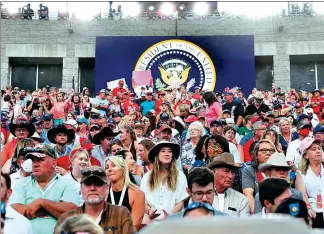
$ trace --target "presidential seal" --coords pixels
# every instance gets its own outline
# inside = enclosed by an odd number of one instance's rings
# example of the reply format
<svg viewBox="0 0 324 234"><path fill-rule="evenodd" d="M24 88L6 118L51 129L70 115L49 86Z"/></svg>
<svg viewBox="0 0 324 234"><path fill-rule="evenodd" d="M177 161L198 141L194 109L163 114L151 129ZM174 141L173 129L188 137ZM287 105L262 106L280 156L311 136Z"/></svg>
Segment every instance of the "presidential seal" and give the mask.
<svg viewBox="0 0 324 234"><path fill-rule="evenodd" d="M202 90L206 90L213 91L216 84L216 70L211 59L205 51L195 44L184 40L173 39L171 40L165 40L151 46L141 55L137 62L134 71L140 71L151 70L153 78L155 79L155 89L162 90L170 87L173 88L179 88L180 85L185 85L188 90L193 87L197 86Z"/></svg>

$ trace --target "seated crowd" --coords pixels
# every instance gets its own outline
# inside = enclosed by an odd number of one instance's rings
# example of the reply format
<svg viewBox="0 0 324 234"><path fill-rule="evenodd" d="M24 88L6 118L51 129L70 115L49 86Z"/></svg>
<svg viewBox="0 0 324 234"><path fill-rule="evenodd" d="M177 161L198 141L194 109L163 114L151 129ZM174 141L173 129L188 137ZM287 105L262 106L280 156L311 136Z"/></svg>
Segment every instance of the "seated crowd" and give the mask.
<svg viewBox="0 0 324 234"><path fill-rule="evenodd" d="M2 90L1 109L1 212L4 234L17 233L78 233L80 227L91 228L94 233L135 233L156 221L180 219L188 217L223 216L244 217L253 215L267 218L276 212L298 218L310 228L324 228L322 197L324 193L324 88L309 93L292 90L285 93L279 89L258 91L254 89L247 98L238 86L222 92L201 91L197 86L192 93L182 86L177 89L167 88L162 91L153 92L144 88L139 96L127 89L122 81L112 90L104 89L92 96L88 88L84 88L80 94L73 90L67 93L55 87L32 91L9 86Z"/></svg>

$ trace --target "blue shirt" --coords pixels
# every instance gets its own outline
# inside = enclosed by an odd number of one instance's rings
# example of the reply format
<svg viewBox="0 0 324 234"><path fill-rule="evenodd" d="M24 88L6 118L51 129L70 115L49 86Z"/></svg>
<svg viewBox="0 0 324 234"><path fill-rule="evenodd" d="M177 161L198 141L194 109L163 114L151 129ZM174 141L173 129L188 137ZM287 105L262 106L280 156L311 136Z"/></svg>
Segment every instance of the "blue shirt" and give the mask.
<svg viewBox="0 0 324 234"><path fill-rule="evenodd" d="M146 115L149 111L154 109L155 107L155 101L145 101L141 103L140 107L140 111L141 111L143 116L147 116Z"/></svg>
<svg viewBox="0 0 324 234"><path fill-rule="evenodd" d="M107 99L98 99L96 98L92 100L92 105L109 105L109 103ZM106 116L106 110L100 109L98 109L98 112L102 115Z"/></svg>
<svg viewBox="0 0 324 234"><path fill-rule="evenodd" d="M66 178L58 174L56 174L53 179L52 179L43 190L38 184L38 183L33 176L26 177L24 180L18 180L14 188L9 200L9 204L18 204L27 205L40 198L41 198L56 202L69 202L73 203L78 206L82 204L77 203L80 199L79 196L79 192L73 181ZM47 212L44 215L31 220L31 222L35 234L53 233L57 220L58 219ZM20 226L17 224L17 228Z"/></svg>

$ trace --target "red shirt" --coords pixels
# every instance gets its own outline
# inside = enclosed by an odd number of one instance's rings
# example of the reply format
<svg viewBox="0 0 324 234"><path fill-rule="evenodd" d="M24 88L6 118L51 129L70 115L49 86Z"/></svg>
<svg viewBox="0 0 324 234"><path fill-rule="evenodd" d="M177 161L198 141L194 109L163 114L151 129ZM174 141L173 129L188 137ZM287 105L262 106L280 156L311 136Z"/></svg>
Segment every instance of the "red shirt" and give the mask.
<svg viewBox="0 0 324 234"><path fill-rule="evenodd" d="M70 171L70 168L71 164L69 156L63 156L57 159L57 166L61 167L68 171ZM91 157L90 160L92 166L101 166L101 165L100 161L93 157Z"/></svg>
<svg viewBox="0 0 324 234"><path fill-rule="evenodd" d="M117 87L112 90L112 95L114 96L118 96L123 93L127 92L127 90L123 88L121 88Z"/></svg>
<svg viewBox="0 0 324 234"><path fill-rule="evenodd" d="M158 99L157 101L156 99L155 106L156 115L157 117L160 113L162 111L158 108L161 107L161 106L164 101L162 99Z"/></svg>
<svg viewBox="0 0 324 234"><path fill-rule="evenodd" d="M315 114L318 114L320 111L320 104L315 105L317 106L312 105L316 103L314 102L320 103L321 101L321 97L313 97L311 100L312 107Z"/></svg>
<svg viewBox="0 0 324 234"><path fill-rule="evenodd" d="M249 149L252 144L255 140L253 137L252 139L251 139L245 143L243 147L244 157L244 162L248 162L252 160L251 156L249 152Z"/></svg>
<svg viewBox="0 0 324 234"><path fill-rule="evenodd" d="M122 104L123 110L124 108L125 115L129 115L129 113L133 110L135 110L137 113L139 110L139 106L135 103L128 100L126 101Z"/></svg>
<svg viewBox="0 0 324 234"><path fill-rule="evenodd" d="M194 93L192 96L192 98L196 99L198 102L200 98L200 93Z"/></svg>
<svg viewBox="0 0 324 234"><path fill-rule="evenodd" d="M17 137L16 139L15 137L14 139L10 141L2 148L1 157L1 167L5 164L8 159L12 157L15 147L18 141Z"/></svg>

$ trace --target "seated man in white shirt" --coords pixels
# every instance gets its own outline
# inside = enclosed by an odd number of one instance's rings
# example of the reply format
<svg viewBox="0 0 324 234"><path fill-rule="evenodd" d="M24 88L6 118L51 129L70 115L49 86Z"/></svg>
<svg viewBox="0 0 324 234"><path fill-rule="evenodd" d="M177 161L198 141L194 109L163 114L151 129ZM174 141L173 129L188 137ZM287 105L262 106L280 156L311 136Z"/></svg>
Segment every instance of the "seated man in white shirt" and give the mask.
<svg viewBox="0 0 324 234"><path fill-rule="evenodd" d="M9 175L1 173L1 202L3 202L6 206L5 222L4 233L8 233L8 234L12 233L19 234L33 234L32 226L30 221L22 215L16 211L9 205L7 203L12 192L11 187L11 180Z"/></svg>
<svg viewBox="0 0 324 234"><path fill-rule="evenodd" d="M274 213L277 208L281 203L284 200L290 198L292 194L291 192L289 183L285 180L277 178L267 178L260 183L259 188L259 195L261 204L263 208L262 209L261 214L263 218L267 218L269 214Z"/></svg>
<svg viewBox="0 0 324 234"><path fill-rule="evenodd" d="M215 191L215 195L213 203L213 207L218 210L227 214L238 216L246 215L250 215L249 203L247 197L231 188L235 177L236 172L240 167L235 165L235 163L233 155L229 153L224 153L214 159L208 166L209 169L213 170L215 179L214 180Z"/></svg>

